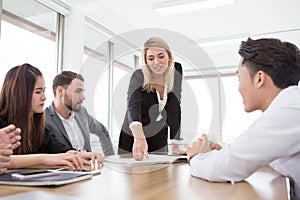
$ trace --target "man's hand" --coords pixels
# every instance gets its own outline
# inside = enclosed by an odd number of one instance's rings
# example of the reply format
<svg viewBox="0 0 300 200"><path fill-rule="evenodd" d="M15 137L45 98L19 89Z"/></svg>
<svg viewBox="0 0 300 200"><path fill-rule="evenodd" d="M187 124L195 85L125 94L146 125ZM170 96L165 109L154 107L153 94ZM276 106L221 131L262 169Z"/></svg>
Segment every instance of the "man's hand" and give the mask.
<svg viewBox="0 0 300 200"><path fill-rule="evenodd" d="M195 142L192 146L187 149L187 154L189 160L190 158L190 157L200 153L205 153L209 152L213 150L220 150L222 148L219 144L209 141L206 134L202 134L201 137L202 138L198 138L196 144Z"/></svg>

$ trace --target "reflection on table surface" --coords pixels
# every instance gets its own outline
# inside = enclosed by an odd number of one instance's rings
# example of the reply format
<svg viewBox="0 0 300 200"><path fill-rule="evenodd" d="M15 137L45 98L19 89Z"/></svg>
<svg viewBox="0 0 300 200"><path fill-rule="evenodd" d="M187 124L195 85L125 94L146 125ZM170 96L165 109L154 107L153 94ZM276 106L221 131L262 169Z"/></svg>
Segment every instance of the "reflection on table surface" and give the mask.
<svg viewBox="0 0 300 200"><path fill-rule="evenodd" d="M35 187L5 186L0 186L0 197L12 194L20 193L28 191L41 190L75 197L79 199L87 199L91 200L106 199L112 200L117 199L127 200L160 199L174 200L185 199L193 200L223 199L253 200L257 199L270 200L283 200L287 199L287 192L285 178L279 175L269 167L262 168L245 181L233 184L229 183L213 183L197 178L191 176L189 172L189 168L188 164L184 163L158 165L138 166L125 166L109 163L105 163L100 175L96 175L91 179L68 185L53 188Z"/></svg>

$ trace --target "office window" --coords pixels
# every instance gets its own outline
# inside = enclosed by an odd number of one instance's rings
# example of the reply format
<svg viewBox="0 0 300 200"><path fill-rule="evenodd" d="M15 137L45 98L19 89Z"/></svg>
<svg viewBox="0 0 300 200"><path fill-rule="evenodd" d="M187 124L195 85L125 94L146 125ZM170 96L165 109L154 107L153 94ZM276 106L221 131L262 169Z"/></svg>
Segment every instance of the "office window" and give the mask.
<svg viewBox="0 0 300 200"><path fill-rule="evenodd" d="M26 3L14 0L3 0L3 10L1 22L1 35L0 52L1 56L0 63L1 69L0 78L1 86L5 75L8 70L13 67L25 63L29 63L40 69L44 76L46 84L46 95L47 99L45 105L49 105L53 98L53 94L51 88L52 80L56 74L55 57L56 46L55 42L56 34L55 32L56 28L56 12L53 11L39 4L32 0L27 0Z"/></svg>
<svg viewBox="0 0 300 200"><path fill-rule="evenodd" d="M182 90L182 101L181 134L182 139L183 138L184 142L188 143L200 136L202 133L208 134L212 118L212 104L210 92L207 83L205 79L200 78L198 79L183 79Z"/></svg>
<svg viewBox="0 0 300 200"><path fill-rule="evenodd" d="M84 102L85 107L87 107L88 111L92 115L107 127L108 125L108 72L107 53L108 49L107 44L108 39L104 35L88 26L84 26L84 51L83 62L81 72L85 79L85 87L86 91L85 94L86 98Z"/></svg>
<svg viewBox="0 0 300 200"><path fill-rule="evenodd" d="M108 104L109 100L108 85L109 76L108 71L107 54L108 50L107 43L108 39L104 35L90 27L85 24L84 31L84 51L82 67L80 72L83 76L85 80L85 99L83 104L87 109L90 115L94 117L106 127L108 128ZM95 151L102 152L101 145L97 136L91 134L91 142L92 150Z"/></svg>
<svg viewBox="0 0 300 200"><path fill-rule="evenodd" d="M238 86L239 84L237 76L230 76L228 77L222 77L221 80L224 88L225 100L224 107L225 105L225 114L224 123L222 129L222 136L223 142L227 143L231 143L233 141L241 134L261 115L261 111L255 111L247 114L244 110L244 106L242 102L242 98L238 90Z"/></svg>
<svg viewBox="0 0 300 200"><path fill-rule="evenodd" d="M114 41L114 61L113 76L113 80L112 113L112 131L111 135L114 145L116 149L118 144L119 136L122 126L124 120L127 107L127 93L130 79L131 75L135 68L134 63L134 53L131 48L125 45L118 41ZM139 68L141 66L136 66Z"/></svg>
<svg viewBox="0 0 300 200"><path fill-rule="evenodd" d="M90 114L107 127L110 131L110 134L115 150L117 146L119 134L126 110L126 102L127 90L130 74L133 68L133 54L128 47L126 47L117 41L111 41L112 46L108 45L109 38L103 33L101 31L87 25L84 29L84 60L82 66L81 72L85 79L85 86L86 90L85 94L86 98L84 105L88 110ZM113 65L113 74L112 85L113 89L112 94L112 98L110 99L109 87L110 81L108 55L109 49L112 53L114 58ZM91 134L91 140L93 151L101 151L101 146L97 137ZM112 112L110 116L109 103L112 103ZM111 127L109 127L109 120L112 120Z"/></svg>
<svg viewBox="0 0 300 200"><path fill-rule="evenodd" d="M209 132L212 120L213 110L212 97L206 79L198 78L200 79L188 79L183 81L182 102L182 138L187 142L194 140L203 133L208 134L215 134ZM230 76L226 77L221 77L221 83L224 89L224 96L221 96L220 101L220 109L217 114L222 115L220 110L224 109L224 117L223 124L221 124L221 132L222 140L218 140L226 143L230 143L236 139L241 134L261 115L260 111L248 113L245 112L241 97L238 91L238 81L236 76Z"/></svg>

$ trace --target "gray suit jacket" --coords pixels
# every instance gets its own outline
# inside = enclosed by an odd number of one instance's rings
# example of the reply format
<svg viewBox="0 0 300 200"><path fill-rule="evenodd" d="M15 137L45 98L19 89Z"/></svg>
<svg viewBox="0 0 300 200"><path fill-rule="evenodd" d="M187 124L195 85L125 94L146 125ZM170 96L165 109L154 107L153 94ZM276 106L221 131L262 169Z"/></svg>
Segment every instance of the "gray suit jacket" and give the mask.
<svg viewBox="0 0 300 200"><path fill-rule="evenodd" d="M98 136L100 141L103 152L105 156L114 154L114 152L109 134L105 126L99 122L89 114L83 106L80 112L75 112L75 118L82 132L84 139L84 147L87 151L91 151L90 138L90 133ZM46 118L45 123L45 128L49 131L50 135L54 137L61 143L69 147L69 148L73 148L68 135L61 120L57 114L54 108L53 103L48 107L46 108L45 113Z"/></svg>

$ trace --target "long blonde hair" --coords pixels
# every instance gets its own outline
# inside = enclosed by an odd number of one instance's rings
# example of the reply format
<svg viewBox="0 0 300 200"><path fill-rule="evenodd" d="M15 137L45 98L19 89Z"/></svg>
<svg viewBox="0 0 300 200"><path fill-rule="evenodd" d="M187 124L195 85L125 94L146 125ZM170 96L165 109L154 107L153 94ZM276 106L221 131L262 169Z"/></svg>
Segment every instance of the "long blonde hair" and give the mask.
<svg viewBox="0 0 300 200"><path fill-rule="evenodd" d="M174 79L175 68L174 67L174 59L172 53L168 44L162 39L158 37L150 37L144 44L143 53L142 51L143 60L143 64L142 69L144 77L143 90L146 90L148 93L154 91L155 87L155 83L152 80L152 72L150 68L147 63L146 57L147 51L150 47L160 47L165 49L169 57L168 69L165 73L165 80L167 88L167 93L173 91Z"/></svg>

